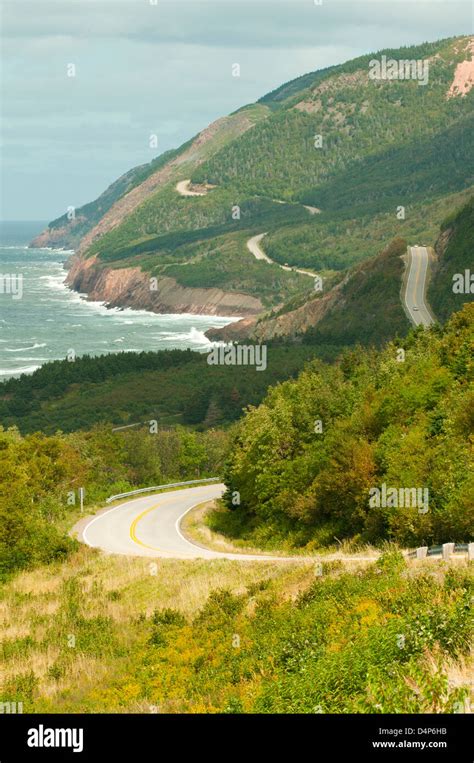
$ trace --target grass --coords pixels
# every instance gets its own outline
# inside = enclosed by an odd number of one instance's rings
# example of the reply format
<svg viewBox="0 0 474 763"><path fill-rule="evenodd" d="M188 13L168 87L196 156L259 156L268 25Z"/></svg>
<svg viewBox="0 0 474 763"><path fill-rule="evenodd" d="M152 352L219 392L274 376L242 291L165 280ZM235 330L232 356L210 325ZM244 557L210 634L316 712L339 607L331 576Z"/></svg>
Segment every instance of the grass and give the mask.
<svg viewBox="0 0 474 763"><path fill-rule="evenodd" d="M55 564L21 574L1 589L0 616L4 665L1 699L7 701L12 692L21 695L25 711L41 711L60 712L61 694L72 687L75 697L69 710L83 693L89 694L101 678L114 676L126 664L128 651L141 641L140 623L150 617L156 607L175 607L186 616L193 616L205 603L211 591L221 587L228 587L237 594L264 576L271 577L284 575L284 568L273 563L238 563L225 560L207 561L155 560L104 555L97 551L83 546L67 563ZM69 636L76 636L76 647L69 647ZM25 689L28 678L35 691Z"/></svg>
<svg viewBox="0 0 474 763"><path fill-rule="evenodd" d="M190 541L206 548L221 552L257 554L261 554L270 553L264 551L260 548L250 545L239 539L232 539L221 532L211 529L210 524L211 517L229 512L223 507L216 504L220 503L213 500L200 504L187 513L183 519L180 526L181 531ZM279 555L277 551L271 555Z"/></svg>
<svg viewBox="0 0 474 763"><path fill-rule="evenodd" d="M322 712L456 712L467 701L469 676L472 666L468 652L468 614L470 571L465 560L448 564L434 560L405 562L391 551L374 564L344 565L340 562L324 562L320 570L312 563L242 562L223 560L154 560L106 555L83 546L67 561L20 574L2 587L0 607L4 669L0 701L22 701L26 712L312 712L320 705ZM400 633L406 641L400 648Z"/></svg>

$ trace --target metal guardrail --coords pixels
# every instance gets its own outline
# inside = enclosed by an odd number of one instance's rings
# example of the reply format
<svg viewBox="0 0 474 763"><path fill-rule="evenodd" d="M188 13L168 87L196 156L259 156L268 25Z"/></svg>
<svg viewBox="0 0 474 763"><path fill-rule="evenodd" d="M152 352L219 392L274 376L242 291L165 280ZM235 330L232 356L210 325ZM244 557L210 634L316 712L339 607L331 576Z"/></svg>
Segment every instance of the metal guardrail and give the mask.
<svg viewBox="0 0 474 763"><path fill-rule="evenodd" d="M180 482L138 489L131 491L111 496L106 499L107 504L111 503L118 499L135 495L147 492L151 492L170 488L195 485L209 483L221 480L221 477L213 477L204 479Z"/></svg>
<svg viewBox="0 0 474 763"><path fill-rule="evenodd" d="M434 556L443 555L443 545L436 545L426 549L426 557ZM469 552L469 543L455 543L453 548L452 553L456 553ZM414 550L410 551L406 554L410 558L417 558L417 549Z"/></svg>

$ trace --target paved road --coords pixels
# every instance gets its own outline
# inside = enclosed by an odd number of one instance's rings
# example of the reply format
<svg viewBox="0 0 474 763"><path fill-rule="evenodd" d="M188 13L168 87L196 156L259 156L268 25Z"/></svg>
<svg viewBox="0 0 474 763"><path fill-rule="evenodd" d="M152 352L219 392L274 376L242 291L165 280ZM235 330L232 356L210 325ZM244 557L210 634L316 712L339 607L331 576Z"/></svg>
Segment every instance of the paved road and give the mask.
<svg viewBox="0 0 474 763"><path fill-rule="evenodd" d="M207 192L203 191L191 191L190 189L191 179L186 179L188 180L183 180L177 183L176 189L180 195L188 197L194 197L205 196Z"/></svg>
<svg viewBox="0 0 474 763"><path fill-rule="evenodd" d="M110 553L132 556L140 556L152 558L207 559L227 559L243 561L273 561L299 563L311 563L329 561L336 559L358 562L374 562L379 555L378 551L368 555L343 556L339 553L320 556L275 556L263 554L251 554L219 552L196 545L184 537L180 529L180 523L184 515L195 506L222 496L226 486L221 483L159 493L130 500L113 508L104 509L94 517L84 517L72 529L71 534L91 547L96 547Z"/></svg>
<svg viewBox="0 0 474 763"><path fill-rule="evenodd" d="M429 254L426 247L416 246L408 248L409 263L408 264L409 270L403 297L406 309L412 323L416 326L420 325L429 326L435 322L431 312L426 302L425 296L427 283L427 278L429 263Z"/></svg>
<svg viewBox="0 0 474 763"><path fill-rule="evenodd" d="M309 560L302 557L280 557L261 555L223 553L203 548L192 543L183 536L179 527L182 517L193 507L205 501L220 497L226 488L223 484L213 484L141 497L102 512L92 519L88 518L80 520L73 529L73 533L81 541L90 546L100 548L107 552L135 556L174 558L198 558L209 559L224 558L249 561L262 560L297 561L304 562Z"/></svg>
<svg viewBox="0 0 474 763"><path fill-rule="evenodd" d="M309 271L297 268L293 268L289 266L281 265L272 260L263 250L259 244L267 233L266 232L257 235L251 238L247 242L247 247L256 259L265 261L271 264L277 264L282 270L297 272L310 277L314 279L316 274Z"/></svg>

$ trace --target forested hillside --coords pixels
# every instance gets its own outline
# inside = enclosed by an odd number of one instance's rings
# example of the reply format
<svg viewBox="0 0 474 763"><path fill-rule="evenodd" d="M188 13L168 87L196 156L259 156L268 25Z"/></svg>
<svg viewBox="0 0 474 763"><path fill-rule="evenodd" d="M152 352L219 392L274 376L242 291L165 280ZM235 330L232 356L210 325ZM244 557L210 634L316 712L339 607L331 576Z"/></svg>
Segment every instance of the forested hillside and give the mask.
<svg viewBox="0 0 474 763"><path fill-rule="evenodd" d="M474 299L474 195L464 207L455 211L443 221L440 236L436 245L437 260L434 264L433 273L428 292L428 297L436 314L441 321L445 321L453 311L460 309L461 305Z"/></svg>
<svg viewBox="0 0 474 763"><path fill-rule="evenodd" d="M227 220L230 225L232 205L246 206L259 197L297 202L319 207L326 213L344 210L343 218L369 216L392 209L394 214L398 203L413 204L462 190L473 183L467 160L471 150L472 92L464 98L445 99L456 63L465 57L467 37L405 49L382 51L378 54L402 58L430 57L429 85L421 86L415 81L374 81L367 78L370 55L301 79L286 87L292 96L281 101L262 99L261 103L273 105L273 110L250 129L226 144L194 169L191 179L197 183L209 183L217 187L202 198L179 199L171 186L151 196L117 228L96 242L91 251L113 259L111 253L126 245L136 244L156 231L206 229ZM254 216L242 214L241 229L247 229ZM286 222L287 210L280 207L281 224ZM315 147L315 135L323 136L322 147ZM319 218L315 217L311 225L319 226ZM298 253L297 237L292 247ZM262 218L263 231L269 224ZM274 220L273 229L280 227Z"/></svg>
<svg viewBox="0 0 474 763"><path fill-rule="evenodd" d="M408 48L385 50L296 78L254 103L216 121L190 142L132 173L105 202L92 204L95 227L83 238L72 287L94 291L95 297L107 301L110 297L100 278L82 279L81 268L90 276L111 269L136 267L158 279L158 290L215 288L259 299L262 312L305 295L305 278L256 261L245 247L248 238L265 231L265 251L277 263L326 271L341 271L380 252L396 236L426 244L433 240L440 222L466 200L474 181L471 166L473 89L463 96L447 97L457 65L468 58L470 37L458 37ZM370 79L369 61L383 55L397 59L422 59L430 67L427 81L421 84L415 79ZM182 194L176 186L190 178L200 192L191 197ZM132 285L126 285L117 304L130 304ZM109 210L97 221L97 213L102 207ZM158 300L158 310L167 310Z"/></svg>
<svg viewBox="0 0 474 763"><path fill-rule="evenodd" d="M301 374L297 381L288 381L272 389L262 404L248 412L238 427L225 475L230 516L225 515L226 527L257 543L275 546L289 538L294 545L334 543L336 537L376 543L386 538L405 545L467 540L474 525L472 443L474 400L472 391L474 308L472 304L452 316L445 329L414 330L403 340L389 344L381 353L359 349L347 352L336 366L326 366L317 362ZM374 508L369 502L370 490L382 486L429 490L429 510L390 505ZM240 503L232 499L237 493Z"/></svg>
<svg viewBox="0 0 474 763"><path fill-rule="evenodd" d="M291 347L277 346L268 349L268 364L264 373L257 372L254 366L209 366L205 354L189 351L161 351L157 353L120 353L92 358L84 356L71 363L66 360L46 364L32 374L0 384L0 421L5 426L17 426L23 434L40 431L52 434L59 430L67 432L88 428L99 422L117 426L156 420L160 426L186 425L203 429L227 425L240 417L245 406L260 403L270 385L297 375L307 361L316 356L334 358L340 348L328 346L320 349L312 346Z"/></svg>

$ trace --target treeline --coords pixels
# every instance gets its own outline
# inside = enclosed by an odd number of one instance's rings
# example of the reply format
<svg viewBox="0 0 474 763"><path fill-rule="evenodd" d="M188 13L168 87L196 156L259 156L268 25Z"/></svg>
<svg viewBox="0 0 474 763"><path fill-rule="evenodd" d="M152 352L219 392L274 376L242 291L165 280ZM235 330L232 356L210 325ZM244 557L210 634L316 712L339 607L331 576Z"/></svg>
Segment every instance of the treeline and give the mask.
<svg viewBox="0 0 474 763"><path fill-rule="evenodd" d="M67 555L76 545L65 532L68 516L79 508L79 488L85 488L85 506L92 506L110 495L140 487L220 475L227 446L227 436L224 432L193 433L181 428L165 431L143 428L112 433L109 427L97 427L88 432L49 436L39 433L22 437L16 429L0 430L0 580L20 569L52 561Z"/></svg>
<svg viewBox="0 0 474 763"><path fill-rule="evenodd" d="M433 274L430 280L428 291L428 299L439 320L445 321L453 311L459 309L463 303L472 301L474 296L474 216L474 195L465 206L453 213L444 220L441 229L441 233L436 246L437 261L433 265Z"/></svg>
<svg viewBox="0 0 474 763"><path fill-rule="evenodd" d="M319 354L325 358L333 358L339 349L328 345L323 347L270 345L267 354L267 369L258 373L254 366L208 366L206 354L185 350L162 351L155 353L126 353L77 358L75 362L57 361L44 365L32 375L9 380L0 386L0 423L6 426L16 425L23 434L39 431L52 434L59 430L66 432L89 428L99 422L119 426L156 419L161 427L182 424L204 429L226 425L238 419L247 405L261 402L269 385L297 375L307 361Z"/></svg>
<svg viewBox="0 0 474 763"><path fill-rule="evenodd" d="M295 381L288 381L271 390L262 405L248 412L237 429L225 475L229 491L226 497L238 532L255 543L277 545L288 538L295 545L334 543L336 539L350 538L359 542L380 542L388 539L407 546L469 540L474 524L474 476L471 442L474 418L472 343L474 323L474 307L472 303L453 316L445 329L415 330L397 344L391 343L381 352L359 349L347 352L338 365L328 366L316 362ZM391 492L389 500L380 497L377 505L376 490L382 491L388 488L419 491L416 505L405 505L405 499Z"/></svg>
<svg viewBox="0 0 474 763"><path fill-rule="evenodd" d="M189 350L173 350L156 352L122 353L115 353L99 356L84 355L70 360L57 360L45 364L30 375L25 374L18 378L12 378L0 383L0 416L8 415L9 403L13 400L33 403L34 399L43 400L58 396L68 389L71 384L92 383L99 383L117 376L133 372L152 370L164 370L181 366L185 364L199 362L199 355Z"/></svg>

